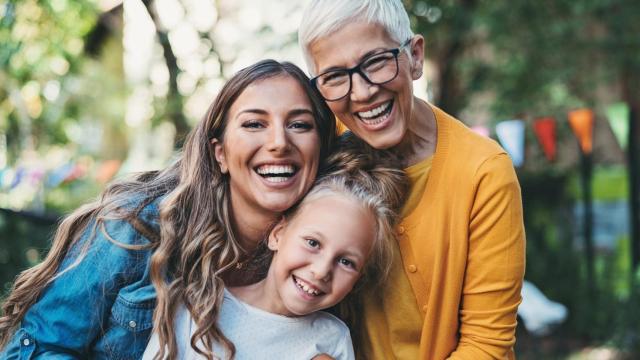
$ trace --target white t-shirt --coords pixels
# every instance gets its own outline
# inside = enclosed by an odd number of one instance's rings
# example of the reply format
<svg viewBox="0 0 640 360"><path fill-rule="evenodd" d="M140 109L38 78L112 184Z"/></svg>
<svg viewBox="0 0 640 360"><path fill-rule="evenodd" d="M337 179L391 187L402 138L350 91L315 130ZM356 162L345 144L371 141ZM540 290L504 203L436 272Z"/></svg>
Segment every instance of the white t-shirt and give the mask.
<svg viewBox="0 0 640 360"><path fill-rule="evenodd" d="M345 324L333 315L320 311L302 317L288 317L267 312L242 302L225 289L223 302L221 307L218 325L223 333L236 346L235 360L253 359L308 360L319 354L327 354L337 360L351 360L355 358L349 331ZM180 306L176 314L175 325L179 359L202 359L202 356L194 351L190 344L190 340L197 327L185 306ZM151 360L159 349L158 336L154 332L143 356L143 360ZM216 345L213 351L224 360L229 356L222 356L222 349ZM200 348L205 349L201 343Z"/></svg>

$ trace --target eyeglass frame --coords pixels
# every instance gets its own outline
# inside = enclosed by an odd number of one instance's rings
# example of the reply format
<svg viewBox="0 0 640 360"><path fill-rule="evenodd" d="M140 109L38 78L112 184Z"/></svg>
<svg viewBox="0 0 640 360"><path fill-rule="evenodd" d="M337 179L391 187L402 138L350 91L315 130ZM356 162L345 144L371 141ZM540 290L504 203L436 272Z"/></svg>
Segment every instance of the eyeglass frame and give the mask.
<svg viewBox="0 0 640 360"><path fill-rule="evenodd" d="M392 81L398 76L399 68L398 58L401 52L406 46L410 45L413 37L404 42L403 44L396 48L386 50L376 53L370 55L361 60L358 64L350 68L328 70L323 73L318 75L310 80L311 84L317 89L319 93L325 101L338 101L343 99L350 94L353 86L352 74L358 73L365 81L372 85L383 85ZM388 80L378 83L371 81L361 68L370 58L384 54L389 52L393 54L396 65L396 73ZM318 78L329 73L337 72L339 71L343 71L347 73L349 77L349 87L344 96L334 99L328 99L323 95L318 86L317 81Z"/></svg>

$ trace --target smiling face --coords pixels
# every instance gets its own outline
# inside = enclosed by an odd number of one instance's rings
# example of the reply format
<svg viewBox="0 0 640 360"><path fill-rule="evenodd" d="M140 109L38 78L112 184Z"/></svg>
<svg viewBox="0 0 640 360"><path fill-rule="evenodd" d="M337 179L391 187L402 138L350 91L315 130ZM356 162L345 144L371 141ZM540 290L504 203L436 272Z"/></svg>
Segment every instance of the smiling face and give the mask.
<svg viewBox="0 0 640 360"><path fill-rule="evenodd" d="M248 214L258 212L276 215L289 208L305 194L315 179L318 168L320 150L319 137L309 100L300 84L290 76L280 75L255 82L246 88L237 98L226 115L227 124L221 141L213 140L215 147L215 156L223 173L228 174L230 179L231 205L235 214Z"/></svg>
<svg viewBox="0 0 640 360"><path fill-rule="evenodd" d="M403 50L398 56L398 74L395 79L382 85L373 85L367 82L358 74L352 74L352 92L341 100L326 102L333 112L352 132L375 148L388 149L400 144L404 138L412 118L413 98L412 81L419 78L422 73L423 55L423 38L419 35L414 37L409 47L411 55ZM382 26L370 23L354 22L331 34L311 43L309 50L315 64L314 72L319 75L331 69L353 67L372 54L399 47L398 43L392 40Z"/></svg>
<svg viewBox="0 0 640 360"><path fill-rule="evenodd" d="M339 302L349 293L360 276L373 247L376 222L371 212L355 201L342 195L331 194L305 201L292 219L280 223L269 236L269 248L275 252L265 283L266 295L270 298L269 311L288 316L304 315L333 306Z"/></svg>

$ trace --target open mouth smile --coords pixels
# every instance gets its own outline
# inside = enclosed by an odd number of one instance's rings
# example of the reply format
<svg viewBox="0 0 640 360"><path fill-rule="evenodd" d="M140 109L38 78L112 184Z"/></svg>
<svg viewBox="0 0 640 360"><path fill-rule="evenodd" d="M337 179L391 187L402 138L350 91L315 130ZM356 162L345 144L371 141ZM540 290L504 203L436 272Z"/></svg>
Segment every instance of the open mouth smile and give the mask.
<svg viewBox="0 0 640 360"><path fill-rule="evenodd" d="M325 294L324 292L303 280L298 279L296 276L292 275L292 278L294 283L296 287L301 290L306 294L312 297L315 297L320 296Z"/></svg>
<svg viewBox="0 0 640 360"><path fill-rule="evenodd" d="M263 178L269 182L274 183L281 183L285 182L291 178L297 173L299 169L295 165L289 164L282 164L278 165L270 164L264 164L266 165L261 165L254 168L254 171Z"/></svg>
<svg viewBox="0 0 640 360"><path fill-rule="evenodd" d="M367 111L357 112L355 114L359 119L369 126L375 126L381 124L387 120L393 108L393 100L390 100L374 108Z"/></svg>

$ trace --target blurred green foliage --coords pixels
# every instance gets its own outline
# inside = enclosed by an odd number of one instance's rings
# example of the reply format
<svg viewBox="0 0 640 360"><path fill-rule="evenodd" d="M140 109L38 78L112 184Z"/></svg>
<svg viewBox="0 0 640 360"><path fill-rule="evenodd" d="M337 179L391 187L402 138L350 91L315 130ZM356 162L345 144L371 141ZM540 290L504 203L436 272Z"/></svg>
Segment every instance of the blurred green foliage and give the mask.
<svg viewBox="0 0 640 360"><path fill-rule="evenodd" d="M625 94L625 86L637 93L640 86L640 23L637 19L640 13L640 2L631 0L546 0L533 2L525 0L505 1L459 0L404 0L411 14L415 31L426 36L426 57L435 63L440 73L436 78L436 102L453 114L457 114L467 106L475 94L488 92L491 96L489 108L496 119L517 116L564 116L568 109L612 100L610 92L626 101L640 101L631 94Z"/></svg>
<svg viewBox="0 0 640 360"><path fill-rule="evenodd" d="M635 0L544 0L540 1L434 0L404 0L416 32L425 35L427 60L437 69L431 89L436 104L455 115L478 110L493 119L518 118L530 119L545 115L563 119L568 109L583 106L599 109L612 102L640 102L640 2ZM108 159L123 159L128 151L127 133L123 132L124 106L128 92L123 78L121 33L111 27L106 37L95 36L98 30L105 31L96 2L85 0L8 0L0 3L0 134L6 134L9 163L15 162L27 148L44 155L56 146L71 146L79 157L86 155ZM597 296L591 299L586 293L584 256L574 243L576 237L573 208L580 191L577 181L577 167L563 167L547 163L538 152L533 160L536 171L520 171L519 176L523 193L527 239L527 278L541 288L547 296L568 306L571 317L558 331L561 337L587 344L613 344L627 351L639 351L640 315L634 308L640 300L640 273L632 276L629 261L629 241L624 236L617 240L615 250L597 256ZM18 271L40 260L55 226L53 218L33 217L2 211L0 216L0 283L6 287ZM46 194L45 209L57 214L63 214L96 194L101 185L94 182L66 182ZM624 180L623 169L602 164L594 179L595 198L599 200L617 199L626 194L629 184ZM180 102L158 102L159 112L154 117L155 122L170 121L161 114L179 115ZM560 126L558 138L573 140L568 126ZM538 352L538 358L554 358L549 354Z"/></svg>
<svg viewBox="0 0 640 360"><path fill-rule="evenodd" d="M640 2L632 0L559 0L525 1L441 0L404 0L411 14L414 30L426 38L426 57L438 68L433 91L435 102L448 112L472 119L476 111L489 113L493 122L513 118L532 120L545 115L564 120L569 109L586 106L601 112L606 105L622 100L635 110L640 107ZM596 261L596 296L589 296L584 255L574 239L578 238L574 208L581 195L578 164L551 164L542 158L540 152L532 152L527 158L528 164L518 173L522 188L527 239L527 278L542 289L547 296L568 306L570 319L556 332L555 343L573 343L584 345L611 344L628 351L637 351L640 319L631 313L638 302L639 282L632 282L629 237L621 236L612 251L598 253ZM624 200L629 195L628 167L609 163L597 164L593 185L595 201ZM563 346L550 347L556 349L546 353L541 340L527 349L518 348L525 358L562 358L556 351ZM557 129L560 150L575 146L569 127L561 122ZM531 135L526 142L536 144ZM640 140L640 134L633 135L636 142Z"/></svg>
<svg viewBox="0 0 640 360"><path fill-rule="evenodd" d="M37 264L45 255L49 247L49 239L52 235L55 228L56 219L34 214L18 213L2 209L0 212L0 239L2 239L0 246L0 300L5 294L9 290L17 272Z"/></svg>
<svg viewBox="0 0 640 360"><path fill-rule="evenodd" d="M100 27L101 14L96 1L80 0L0 0L0 133L6 140L8 166L39 159L38 167L45 166L49 162L94 164L97 159L123 159L128 151L127 134L123 132L125 102L128 95L123 74L121 32L116 28L106 29L112 32L95 44L96 32ZM82 179L65 181L37 195L35 199L40 205L26 206L27 212L2 209L0 213L0 282L5 289L19 271L38 262L48 247L56 218L94 197L103 185L90 176ZM0 173L5 164L0 163ZM3 192L11 189L2 187Z"/></svg>
<svg viewBox="0 0 640 360"><path fill-rule="evenodd" d="M84 0L77 1L63 0L40 1L32 0L10 0L0 4L1 19L0 26L0 132L6 135L9 164L15 163L25 150L32 150L44 155L51 146L73 144L78 154L102 154L106 152L111 158L125 156L126 149L109 146L111 150L107 149L90 132L92 127L115 133L106 139L118 139L124 136L118 125L122 124L127 93L122 74L122 48L116 36L113 42L105 44L101 54L87 54L86 49L100 15L95 2ZM103 126L110 123L115 126Z"/></svg>
<svg viewBox="0 0 640 360"><path fill-rule="evenodd" d="M594 170L592 182L593 197L595 201L610 201L623 200L627 198L629 193L629 187L627 173L625 167L620 165L611 165L607 166L597 166ZM568 183L567 191L573 198L577 199L581 197L582 191L580 181L578 174L573 174Z"/></svg>
<svg viewBox="0 0 640 360"><path fill-rule="evenodd" d="M74 74L78 73L83 61L82 55L84 46L83 38L91 29L96 17L96 11L89 2L59 0L38 2L34 0L18 1L6 1L0 9L3 13L0 29L0 61L1 67L0 80L0 130L7 135L7 145L11 157L15 158L24 146L36 146L42 144L68 142L68 137L64 129L77 117L81 104L70 104L61 109L61 103L54 101L50 104L44 104L51 99L63 97L68 94L60 93L71 87L63 85L67 81L71 81ZM38 144L24 144L35 140Z"/></svg>

